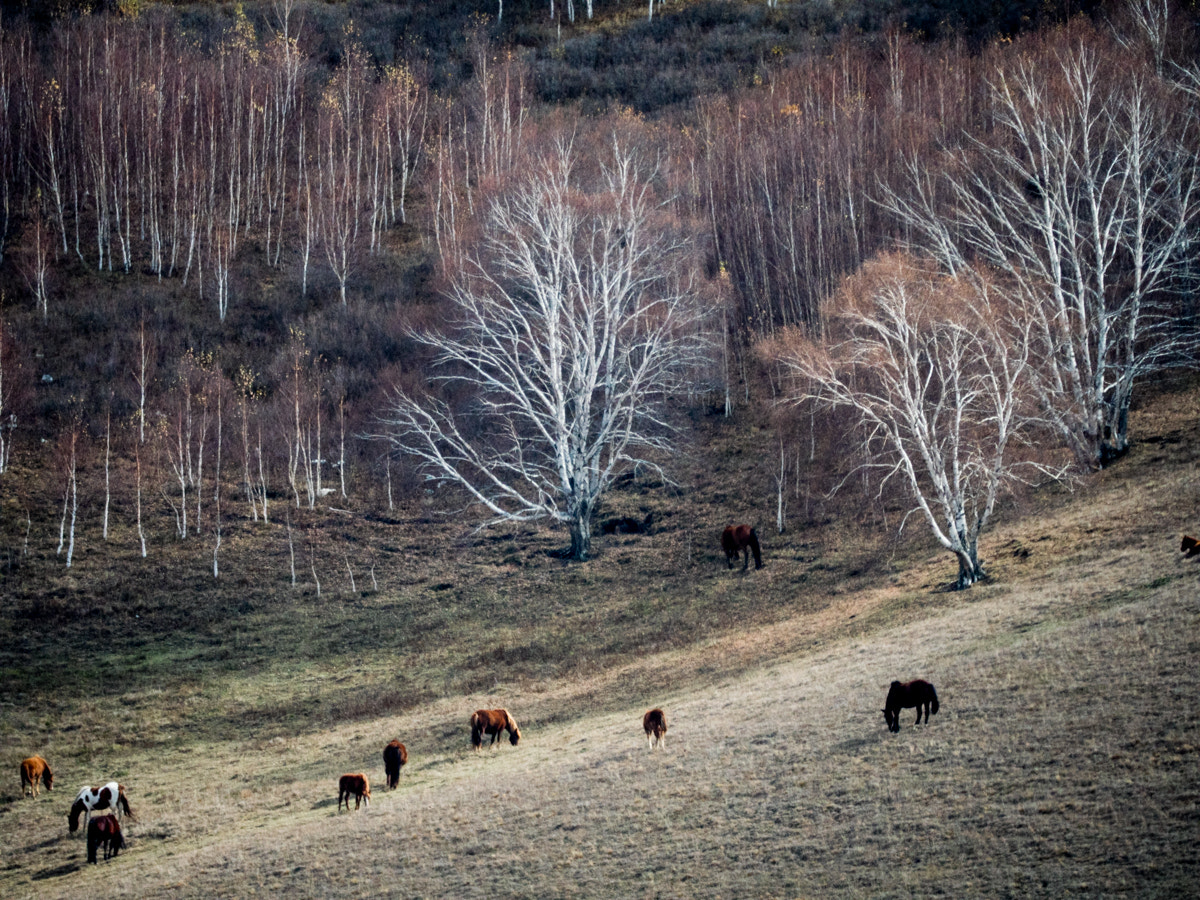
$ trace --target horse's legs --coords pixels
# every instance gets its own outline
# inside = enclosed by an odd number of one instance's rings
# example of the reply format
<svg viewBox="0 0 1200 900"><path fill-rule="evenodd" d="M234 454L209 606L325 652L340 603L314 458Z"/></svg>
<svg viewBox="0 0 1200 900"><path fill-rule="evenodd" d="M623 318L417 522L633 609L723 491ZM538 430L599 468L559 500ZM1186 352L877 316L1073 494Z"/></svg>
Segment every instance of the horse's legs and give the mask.
<svg viewBox="0 0 1200 900"><path fill-rule="evenodd" d="M743 567L743 571L747 571L750 557L750 550L748 546L745 548L743 548L744 562Z"/></svg>

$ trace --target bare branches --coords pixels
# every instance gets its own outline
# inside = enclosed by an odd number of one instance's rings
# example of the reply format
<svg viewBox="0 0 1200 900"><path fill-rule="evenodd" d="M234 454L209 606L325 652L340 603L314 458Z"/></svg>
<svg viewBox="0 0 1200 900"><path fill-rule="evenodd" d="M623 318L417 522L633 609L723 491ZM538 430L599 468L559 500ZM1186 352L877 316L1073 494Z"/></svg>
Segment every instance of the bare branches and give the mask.
<svg viewBox="0 0 1200 900"><path fill-rule="evenodd" d="M798 379L789 402L810 401L852 409L857 415L861 436L883 474L882 483L900 477L939 543L959 559L958 587L967 587L984 575L977 540L991 518L999 492L1019 479L1024 468L1045 469L1031 460L1014 460L1010 451L1032 424L1029 400L1029 342L1012 333L1003 303L985 279L936 276L907 257L888 257L868 265L862 275L848 281L841 298L846 311L830 324L832 342L826 347L794 333L765 346L768 353L783 362Z"/></svg>
<svg viewBox="0 0 1200 900"><path fill-rule="evenodd" d="M669 448L669 431L660 402L700 351L698 311L690 299L683 267L683 246L658 219L650 187L651 170L617 143L590 190L575 168L579 158L568 141L560 141L526 180L491 206L484 252L474 256L451 290L459 321L453 334L420 336L438 350L443 383L464 386L476 394L472 424L442 401L398 396L386 419L394 446L420 460L430 478L455 483L491 515L489 521L552 519L570 526L573 558L588 557L592 515L596 502L615 477L637 462L658 468L652 454Z"/></svg>
<svg viewBox="0 0 1200 900"><path fill-rule="evenodd" d="M1084 467L1096 467L1128 449L1127 418L1135 378L1187 358L1196 338L1173 329L1169 300L1180 289L1200 211L1200 174L1194 150L1200 134L1197 110L1148 71L1117 72L1100 50L1084 45L1042 56L1025 56L997 71L991 85L995 130L948 157L941 178L931 179L913 166L905 190L885 189L885 206L916 235L915 243L949 273L972 272L980 265L994 268L1002 285L1029 323L1034 356L1043 364L1031 369L1032 382L1058 433Z"/></svg>

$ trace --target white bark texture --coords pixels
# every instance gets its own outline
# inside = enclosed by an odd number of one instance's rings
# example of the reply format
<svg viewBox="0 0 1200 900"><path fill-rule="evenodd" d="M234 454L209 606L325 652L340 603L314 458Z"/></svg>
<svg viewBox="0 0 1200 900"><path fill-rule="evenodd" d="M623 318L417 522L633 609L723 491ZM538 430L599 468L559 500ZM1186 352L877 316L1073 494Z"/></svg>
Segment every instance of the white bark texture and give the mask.
<svg viewBox="0 0 1200 900"><path fill-rule="evenodd" d="M550 520L569 526L574 559L588 558L592 516L601 495L617 476L639 463L658 470L655 455L669 449L670 428L663 415L663 401L702 351L699 312L684 279L686 247L660 215L650 184L653 175L614 140L613 154L588 185L576 171L576 152L565 142L530 169L534 174L491 206L483 252L474 256L451 290L459 321L452 333L420 336L438 350L448 388L466 388L474 404L465 417L443 401L397 396L386 420L395 447L422 463L429 479L457 484L488 514L487 522Z"/></svg>

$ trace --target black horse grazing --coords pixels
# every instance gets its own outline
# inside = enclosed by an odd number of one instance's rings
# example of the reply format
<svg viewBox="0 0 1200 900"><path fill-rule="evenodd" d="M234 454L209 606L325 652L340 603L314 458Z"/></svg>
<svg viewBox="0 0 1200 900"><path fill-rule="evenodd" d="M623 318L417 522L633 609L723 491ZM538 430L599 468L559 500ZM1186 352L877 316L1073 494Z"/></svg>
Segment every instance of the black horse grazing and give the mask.
<svg viewBox="0 0 1200 900"><path fill-rule="evenodd" d="M930 712L937 714L939 710L939 702L933 685L925 680L918 679L905 683L892 681L883 712L890 732L900 732L899 713L901 709L917 707L917 716L914 725L921 723L922 709L924 710L925 723L928 723Z"/></svg>
<svg viewBox="0 0 1200 900"><path fill-rule="evenodd" d="M727 557L728 568L732 570L734 561L740 553L744 553L745 558L743 568L744 572L748 567L750 554L753 553L757 569L762 567L761 548L755 530L747 524L727 526L722 535L721 541L722 547Z"/></svg>
<svg viewBox="0 0 1200 900"><path fill-rule="evenodd" d="M385 767L387 785L388 789L395 789L398 785L401 769L407 762L408 756L405 745L397 740L393 740L383 749L383 756Z"/></svg>

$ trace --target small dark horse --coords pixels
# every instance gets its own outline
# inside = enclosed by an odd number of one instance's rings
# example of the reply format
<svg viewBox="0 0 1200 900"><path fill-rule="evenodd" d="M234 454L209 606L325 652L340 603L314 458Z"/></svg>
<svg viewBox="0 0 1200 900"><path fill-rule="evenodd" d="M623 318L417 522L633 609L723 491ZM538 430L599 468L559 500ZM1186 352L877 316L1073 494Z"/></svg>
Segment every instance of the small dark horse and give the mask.
<svg viewBox="0 0 1200 900"><path fill-rule="evenodd" d="M1184 553L1186 558L1190 558L1194 556L1200 555L1200 541L1193 537L1188 535L1184 535L1181 542L1180 551Z"/></svg>
<svg viewBox="0 0 1200 900"><path fill-rule="evenodd" d="M643 726L648 742L649 749L653 750L654 746L658 744L665 746L665 735L668 729L665 713L661 708L654 708L645 713L643 719Z"/></svg>
<svg viewBox="0 0 1200 900"><path fill-rule="evenodd" d="M117 817L111 814L96 817L89 821L87 829L87 862L97 864L97 847L104 846L104 860L117 856L120 850L126 846Z"/></svg>
<svg viewBox="0 0 1200 900"><path fill-rule="evenodd" d="M939 702L933 685L925 680L918 679L905 683L895 681L891 683L883 712L890 732L900 732L899 713L901 709L917 707L917 716L914 725L921 723L922 709L924 710L925 723L928 723L930 712L937 714L939 710Z"/></svg>
<svg viewBox="0 0 1200 900"><path fill-rule="evenodd" d="M732 570L734 561L740 553L744 553L744 560L743 571L747 570L751 552L753 553L757 569L762 567L761 548L755 530L747 524L726 526L722 535L721 542L722 547L727 557L728 568Z"/></svg>
<svg viewBox="0 0 1200 900"><path fill-rule="evenodd" d="M339 795L337 812L340 812L343 800L349 812L349 800L352 795L356 801L355 810L357 811L363 803L369 808L370 802L370 789L368 777L363 773L343 774L339 780Z"/></svg>
<svg viewBox="0 0 1200 900"><path fill-rule="evenodd" d="M383 758L385 767L387 787L394 790L398 785L401 769L407 762L408 756L405 745L397 740L393 740L383 749Z"/></svg>

